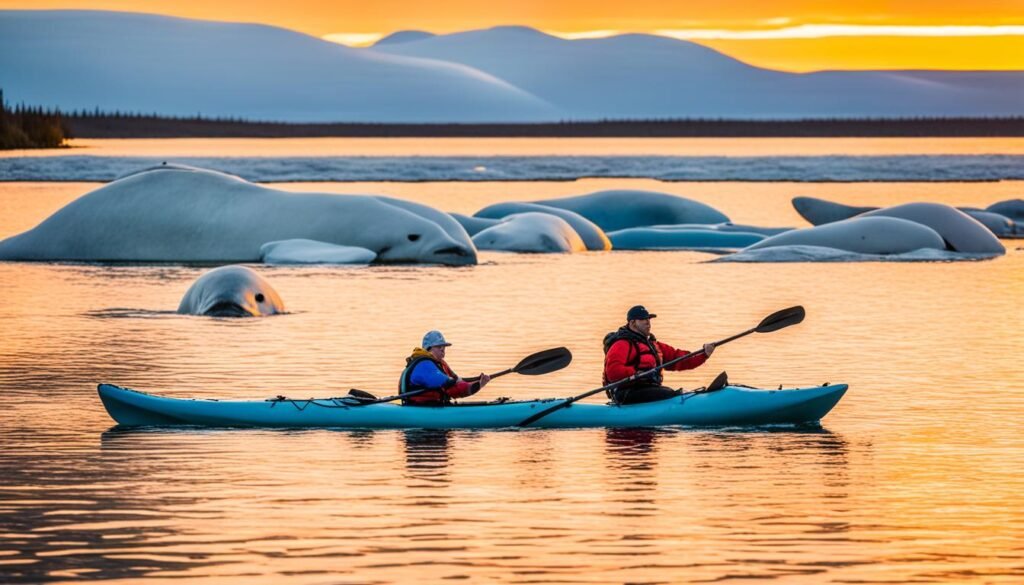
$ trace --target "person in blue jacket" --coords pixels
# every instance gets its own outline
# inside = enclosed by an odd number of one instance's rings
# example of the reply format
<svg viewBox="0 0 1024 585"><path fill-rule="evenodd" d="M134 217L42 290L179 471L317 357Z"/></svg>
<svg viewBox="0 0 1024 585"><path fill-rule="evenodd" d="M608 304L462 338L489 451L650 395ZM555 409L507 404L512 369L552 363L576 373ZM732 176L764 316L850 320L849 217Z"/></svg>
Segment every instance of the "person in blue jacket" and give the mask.
<svg viewBox="0 0 1024 585"><path fill-rule="evenodd" d="M476 381L466 381L455 374L445 360L446 348L450 345L439 330L431 330L424 335L421 347L416 347L408 358L399 383L399 394L418 392L417 394L403 398L403 404L413 406L437 406L450 404L452 399L470 396L482 389L491 378L482 372Z"/></svg>

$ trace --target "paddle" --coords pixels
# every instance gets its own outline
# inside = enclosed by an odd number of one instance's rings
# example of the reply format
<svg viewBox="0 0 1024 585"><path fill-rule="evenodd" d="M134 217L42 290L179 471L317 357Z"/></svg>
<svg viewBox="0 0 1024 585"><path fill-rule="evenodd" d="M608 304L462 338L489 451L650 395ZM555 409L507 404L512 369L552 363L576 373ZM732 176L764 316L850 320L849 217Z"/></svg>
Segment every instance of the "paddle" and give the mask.
<svg viewBox="0 0 1024 585"><path fill-rule="evenodd" d="M695 393L708 393L717 391L725 388L728 384L728 378L727 373L723 370L704 390L699 390Z"/></svg>
<svg viewBox="0 0 1024 585"><path fill-rule="evenodd" d="M526 375L542 375L565 368L572 360L572 353L566 347L560 347L537 352L524 358L515 366L492 374L491 379L511 373ZM382 398L377 398L368 392L351 388L348 398L358 400L356 404L361 405L383 403L415 396L431 390L432 389L422 389ZM476 382L479 378L471 378L466 381Z"/></svg>
<svg viewBox="0 0 1024 585"><path fill-rule="evenodd" d="M569 406L577 401L603 391L609 390L649 375L673 364L690 358L704 352L700 349L664 363L658 366L604 386L567 399L553 406L534 414L516 425L523 428L556 411ZM755 332L764 333L773 332L786 327L800 323L804 318L805 312L802 306L794 306L774 313L766 317L755 327L717 342L714 345L719 346Z"/></svg>

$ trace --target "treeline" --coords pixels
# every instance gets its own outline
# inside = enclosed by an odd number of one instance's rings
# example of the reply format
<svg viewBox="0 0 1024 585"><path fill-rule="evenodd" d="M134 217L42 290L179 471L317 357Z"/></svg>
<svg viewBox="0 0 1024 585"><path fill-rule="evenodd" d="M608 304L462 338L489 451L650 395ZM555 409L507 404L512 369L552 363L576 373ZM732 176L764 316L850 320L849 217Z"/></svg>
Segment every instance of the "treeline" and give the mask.
<svg viewBox="0 0 1024 585"><path fill-rule="evenodd" d="M549 123L453 124L373 123L294 123L255 121L238 118L174 117L151 114L94 111L67 112L64 117L74 136L86 138L149 138L224 137L276 138L293 137L786 137L997 137L1024 136L1024 117L960 118L951 117L889 118L852 118L785 120L673 119L570 121Z"/></svg>
<svg viewBox="0 0 1024 585"><path fill-rule="evenodd" d="M56 109L48 109L20 104L11 108L4 99L3 93L0 89L0 149L49 148L61 147L71 134L60 111Z"/></svg>

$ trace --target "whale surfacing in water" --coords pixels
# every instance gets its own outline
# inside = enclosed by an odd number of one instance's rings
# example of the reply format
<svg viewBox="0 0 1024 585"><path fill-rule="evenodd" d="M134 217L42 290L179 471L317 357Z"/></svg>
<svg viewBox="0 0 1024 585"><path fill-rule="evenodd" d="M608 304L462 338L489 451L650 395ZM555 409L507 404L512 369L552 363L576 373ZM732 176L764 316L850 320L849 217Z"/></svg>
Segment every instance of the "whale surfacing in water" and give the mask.
<svg viewBox="0 0 1024 585"><path fill-rule="evenodd" d="M537 253L565 253L586 251L586 246L568 222L554 215L536 212L509 215L499 223L481 231L474 236L473 241L479 249L484 250Z"/></svg>
<svg viewBox="0 0 1024 585"><path fill-rule="evenodd" d="M859 218L876 217L887 217L904 219L927 226L939 234L947 244L947 248L957 252L980 254L1000 255L1005 253L1005 249L996 236L983 224L963 212L949 205L934 203L908 203L901 205L879 209L862 214Z"/></svg>
<svg viewBox="0 0 1024 585"><path fill-rule="evenodd" d="M513 202L505 202L488 206L475 213L474 218L501 219L514 214L532 212L547 213L561 218L568 222L584 242L588 250L597 251L607 251L613 247L609 238L601 228L586 218L579 214L566 209L533 203Z"/></svg>
<svg viewBox="0 0 1024 585"><path fill-rule="evenodd" d="M285 312L283 301L275 289L264 279L250 268L236 265L229 265L210 270L198 278L189 288L182 299L177 312L181 314L221 317L235 317L266 316Z"/></svg>
<svg viewBox="0 0 1024 585"><path fill-rule="evenodd" d="M814 246L835 249L863 254L882 255L907 253L924 248L942 250L946 248L945 243L940 235L930 228L912 221L889 217L857 217L810 228L789 231L767 238L744 249L744 251L785 246Z"/></svg>
<svg viewBox="0 0 1024 585"><path fill-rule="evenodd" d="M368 249L382 262L416 262L455 265L476 264L476 252L468 236L454 220L450 220L463 236L456 238L437 223L403 207L371 196L284 192L257 185L231 175L202 169L169 166L154 168L126 176L85 195L65 206L33 229L0 242L0 260L147 262L202 262L221 263L260 262L262 244L274 241L301 239Z"/></svg>
<svg viewBox="0 0 1024 585"><path fill-rule="evenodd" d="M658 192L635 190L608 190L578 196L535 201L534 203L573 211L589 220L606 232L615 231L633 227L642 227L664 224L716 224L728 222L729 218L717 210L705 204L679 196Z"/></svg>
<svg viewBox="0 0 1024 585"><path fill-rule="evenodd" d="M993 211L970 208L957 208L937 203L911 203L887 208L851 206L811 197L801 196L792 199L792 205L800 215L813 225L820 225L868 214L890 215L894 217L903 217L934 228L945 237L947 231L951 233L963 232L968 233L976 231L950 210L957 210L976 220L996 236L1011 238L1024 236L1024 227L1016 223L1013 219ZM991 243L992 239L982 237L968 246L974 250L960 249L950 239L946 238L953 250L964 252L996 253L996 249ZM886 210L902 209L898 215L891 214ZM962 240L966 238L953 235L954 240ZM946 227L938 228L935 222L939 222ZM906 216L913 209L914 217ZM977 240L973 237L967 236L967 240Z"/></svg>

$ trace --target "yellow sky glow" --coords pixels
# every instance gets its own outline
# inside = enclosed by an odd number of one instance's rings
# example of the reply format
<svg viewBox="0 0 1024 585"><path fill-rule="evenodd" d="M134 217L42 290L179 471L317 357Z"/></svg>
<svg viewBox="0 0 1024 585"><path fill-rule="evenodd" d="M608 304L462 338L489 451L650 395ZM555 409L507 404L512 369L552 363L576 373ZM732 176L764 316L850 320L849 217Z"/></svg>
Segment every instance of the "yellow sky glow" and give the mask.
<svg viewBox="0 0 1024 585"><path fill-rule="evenodd" d="M428 3L405 0L293 0L285 4L272 0L63 0L0 0L0 9L86 9L142 12L211 20L260 23L287 28L343 44L365 46L393 31L415 29L441 33L511 24L530 26L567 39L595 38L630 32L657 34L700 43L757 66L793 71L828 69L935 69L1024 70L1024 5L1021 0L900 0L819 0L810 4L804 0L730 0L689 0L685 3L667 3L662 0L631 0L627 5L601 0L494 0L482 11L477 0L436 0Z"/></svg>

